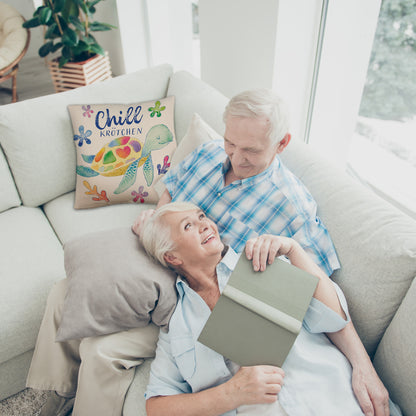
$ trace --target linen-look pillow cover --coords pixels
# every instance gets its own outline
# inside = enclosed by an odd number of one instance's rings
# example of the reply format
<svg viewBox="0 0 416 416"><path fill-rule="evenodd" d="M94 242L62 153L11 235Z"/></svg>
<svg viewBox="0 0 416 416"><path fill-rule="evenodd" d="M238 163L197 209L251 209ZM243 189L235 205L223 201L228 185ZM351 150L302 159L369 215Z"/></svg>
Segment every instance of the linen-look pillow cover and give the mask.
<svg viewBox="0 0 416 416"><path fill-rule="evenodd" d="M174 128L174 96L158 100L135 104L99 104L69 105L68 109L71 118L77 155L76 178L76 188L74 208L89 208L122 203L156 203L159 197L153 187L169 168L171 157L176 148Z"/></svg>
<svg viewBox="0 0 416 416"><path fill-rule="evenodd" d="M108 334L139 327L143 327L151 322L162 327L166 327L173 312L177 302L176 283L176 273L152 261L144 250L137 236L128 227L92 233L72 240L64 244L64 258L66 274L68 279L68 290L64 303L62 318L56 340L61 341Z"/></svg>

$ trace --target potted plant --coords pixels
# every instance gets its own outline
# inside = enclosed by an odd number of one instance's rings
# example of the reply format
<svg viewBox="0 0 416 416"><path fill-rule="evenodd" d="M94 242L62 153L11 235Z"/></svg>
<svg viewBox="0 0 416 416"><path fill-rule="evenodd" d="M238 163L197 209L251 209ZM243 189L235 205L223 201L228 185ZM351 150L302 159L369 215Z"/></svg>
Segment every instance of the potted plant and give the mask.
<svg viewBox="0 0 416 416"><path fill-rule="evenodd" d="M85 85L111 77L111 70L108 55L98 43L92 33L99 31L106 31L116 27L109 24L94 21L93 17L96 11L96 6L101 0L44 0L42 5L35 10L32 18L23 24L24 28L45 27L44 34L45 43L39 48L39 56L44 57L50 54L61 54L48 62L55 88L57 92Z"/></svg>

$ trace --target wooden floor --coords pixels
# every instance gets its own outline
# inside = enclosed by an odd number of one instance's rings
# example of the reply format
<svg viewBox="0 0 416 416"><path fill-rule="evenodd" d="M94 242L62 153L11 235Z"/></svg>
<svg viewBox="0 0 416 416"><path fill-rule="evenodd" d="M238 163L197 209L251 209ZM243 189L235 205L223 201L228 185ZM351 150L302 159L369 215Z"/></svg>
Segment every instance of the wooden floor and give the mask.
<svg viewBox="0 0 416 416"><path fill-rule="evenodd" d="M17 87L18 101L21 101L37 97L54 93L54 90L49 71L43 59L36 56L32 57L24 58L19 65L19 69L17 75ZM3 90L4 87L11 87L11 79L5 82L0 84L0 105L11 103L11 94Z"/></svg>

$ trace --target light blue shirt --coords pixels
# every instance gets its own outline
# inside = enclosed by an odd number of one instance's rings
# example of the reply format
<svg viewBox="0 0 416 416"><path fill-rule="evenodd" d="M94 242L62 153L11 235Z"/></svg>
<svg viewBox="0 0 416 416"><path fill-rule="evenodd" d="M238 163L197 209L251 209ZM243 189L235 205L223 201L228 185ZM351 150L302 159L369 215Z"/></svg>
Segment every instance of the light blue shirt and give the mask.
<svg viewBox="0 0 416 416"><path fill-rule="evenodd" d="M339 287L334 284L341 304L348 319L344 320L337 314L319 301L313 298L305 316L302 329L283 366L285 375L283 387L278 397L280 403L289 416L309 415L330 416L341 413L350 416L363 415L351 388L351 367L347 359L329 340L324 333L339 331L350 321L345 298ZM196 392L222 384L231 378L233 374L224 357L200 343L197 339L211 312L207 304L182 278L178 277L176 285L178 292L178 303L169 325L169 333L160 332L155 359L152 363L149 382L145 397L164 396ZM230 247L225 256L217 266L217 275L220 292L223 290L239 257ZM238 410L233 410L224 415L236 415Z"/></svg>
<svg viewBox="0 0 416 416"><path fill-rule="evenodd" d="M317 215L317 205L313 198L301 181L285 167L277 156L269 167L260 174L224 186L224 177L230 166L230 162L224 150L222 141L211 141L200 146L178 165L170 169L163 179L165 185L171 196L173 201L190 201L203 210L217 225L223 242L229 245L237 252L242 252L248 239L265 234L281 235L294 238L326 273L329 277L340 266L333 244L326 228Z"/></svg>

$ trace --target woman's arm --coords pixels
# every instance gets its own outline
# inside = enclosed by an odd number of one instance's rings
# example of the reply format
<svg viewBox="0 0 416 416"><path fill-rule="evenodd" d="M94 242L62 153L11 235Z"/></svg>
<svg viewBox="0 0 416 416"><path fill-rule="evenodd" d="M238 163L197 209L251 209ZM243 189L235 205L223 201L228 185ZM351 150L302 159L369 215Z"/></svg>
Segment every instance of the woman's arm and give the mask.
<svg viewBox="0 0 416 416"><path fill-rule="evenodd" d="M284 371L277 367L263 365L265 366L241 367L239 370L231 379L224 384L195 393L181 394L169 396L159 396L150 398L146 402L146 410L148 416L192 416L196 415L203 416L218 416L245 404L274 403L277 399L277 395L280 391L283 383Z"/></svg>

